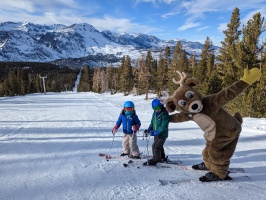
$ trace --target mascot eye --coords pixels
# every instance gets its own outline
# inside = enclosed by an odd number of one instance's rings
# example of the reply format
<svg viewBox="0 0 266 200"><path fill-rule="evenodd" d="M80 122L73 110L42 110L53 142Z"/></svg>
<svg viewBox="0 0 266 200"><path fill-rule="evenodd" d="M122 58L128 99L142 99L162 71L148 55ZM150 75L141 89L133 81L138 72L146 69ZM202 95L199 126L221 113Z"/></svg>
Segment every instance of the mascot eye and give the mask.
<svg viewBox="0 0 266 200"><path fill-rule="evenodd" d="M186 101L182 100L179 100L178 102L179 106L184 107L186 105Z"/></svg>
<svg viewBox="0 0 266 200"><path fill-rule="evenodd" d="M185 94L188 99L190 99L194 97L194 93L190 91L187 91L186 94Z"/></svg>

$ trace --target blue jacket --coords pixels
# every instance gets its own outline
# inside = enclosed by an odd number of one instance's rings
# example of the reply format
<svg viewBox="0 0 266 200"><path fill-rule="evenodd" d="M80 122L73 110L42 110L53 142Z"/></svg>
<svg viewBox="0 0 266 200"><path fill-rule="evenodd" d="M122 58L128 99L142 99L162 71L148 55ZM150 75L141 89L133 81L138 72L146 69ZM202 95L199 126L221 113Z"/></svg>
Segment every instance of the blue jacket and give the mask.
<svg viewBox="0 0 266 200"><path fill-rule="evenodd" d="M119 117L116 123L116 124L119 128L122 122L123 129L123 133L128 134L132 134L133 132L132 127L133 125L137 125L139 128L141 125L140 121L138 117L135 113L129 118L128 119L123 111L119 116Z"/></svg>

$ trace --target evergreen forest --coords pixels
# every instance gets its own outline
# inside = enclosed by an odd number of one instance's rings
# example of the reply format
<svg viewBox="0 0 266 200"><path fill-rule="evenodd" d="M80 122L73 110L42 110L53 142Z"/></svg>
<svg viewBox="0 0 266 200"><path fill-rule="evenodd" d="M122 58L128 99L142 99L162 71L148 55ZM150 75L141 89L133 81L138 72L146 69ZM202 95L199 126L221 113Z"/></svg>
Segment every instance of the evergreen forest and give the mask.
<svg viewBox="0 0 266 200"><path fill-rule="evenodd" d="M74 70L67 67L59 67L55 65L47 63L21 62L0 62L0 96L9 96L24 95L34 93L53 92L72 91L78 74L80 70Z"/></svg>

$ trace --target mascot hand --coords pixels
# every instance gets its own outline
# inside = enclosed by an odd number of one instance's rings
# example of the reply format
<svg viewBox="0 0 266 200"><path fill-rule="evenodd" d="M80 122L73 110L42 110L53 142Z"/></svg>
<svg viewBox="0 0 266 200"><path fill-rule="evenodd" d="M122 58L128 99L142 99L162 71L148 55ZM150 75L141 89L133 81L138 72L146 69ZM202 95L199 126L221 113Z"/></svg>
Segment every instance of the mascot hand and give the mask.
<svg viewBox="0 0 266 200"><path fill-rule="evenodd" d="M245 69L244 70L244 76L239 80L241 80L249 84L250 85L260 78L261 74L261 70L257 68L253 68L249 70L247 68Z"/></svg>

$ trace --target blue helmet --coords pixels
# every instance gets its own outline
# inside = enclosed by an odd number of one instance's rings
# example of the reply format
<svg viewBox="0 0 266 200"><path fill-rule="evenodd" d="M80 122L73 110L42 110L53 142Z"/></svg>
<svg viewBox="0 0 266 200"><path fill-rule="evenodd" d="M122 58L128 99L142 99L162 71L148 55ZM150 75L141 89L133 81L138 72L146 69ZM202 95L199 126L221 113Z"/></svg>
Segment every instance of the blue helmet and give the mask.
<svg viewBox="0 0 266 200"><path fill-rule="evenodd" d="M156 98L156 100L155 98L152 102L152 108L159 107L157 106L163 107L163 105L160 101L160 100Z"/></svg>
<svg viewBox="0 0 266 200"><path fill-rule="evenodd" d="M127 107L134 108L134 103L131 101L126 101L124 104L124 108Z"/></svg>

